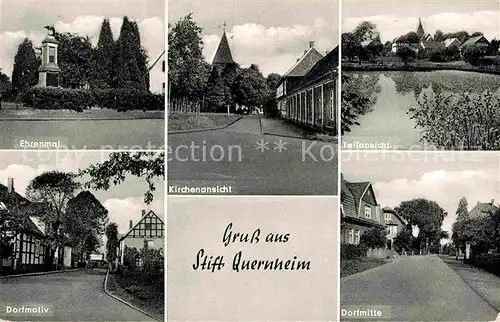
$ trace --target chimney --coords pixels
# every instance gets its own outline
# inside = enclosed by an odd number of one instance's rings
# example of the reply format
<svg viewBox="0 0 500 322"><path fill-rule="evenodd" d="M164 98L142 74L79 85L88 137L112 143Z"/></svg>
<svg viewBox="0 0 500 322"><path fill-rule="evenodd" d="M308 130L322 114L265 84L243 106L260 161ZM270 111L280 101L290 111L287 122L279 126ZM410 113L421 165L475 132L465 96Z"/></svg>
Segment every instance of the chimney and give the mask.
<svg viewBox="0 0 500 322"><path fill-rule="evenodd" d="M309 48L314 48L314 41L310 41L309 44Z"/></svg>
<svg viewBox="0 0 500 322"><path fill-rule="evenodd" d="M331 51L327 50L326 49L325 54L327 54Z"/></svg>
<svg viewBox="0 0 500 322"><path fill-rule="evenodd" d="M146 210L144 209L142 209L142 216L143 218L146 214Z"/></svg>
<svg viewBox="0 0 500 322"><path fill-rule="evenodd" d="M133 221L131 219L129 222L129 229L132 229L133 225Z"/></svg>
<svg viewBox="0 0 500 322"><path fill-rule="evenodd" d="M8 177L8 193L13 193L15 191L14 186L14 178L10 177Z"/></svg>
<svg viewBox="0 0 500 322"><path fill-rule="evenodd" d="M491 200L491 205L494 205L494 201L496 200L492 199Z"/></svg>

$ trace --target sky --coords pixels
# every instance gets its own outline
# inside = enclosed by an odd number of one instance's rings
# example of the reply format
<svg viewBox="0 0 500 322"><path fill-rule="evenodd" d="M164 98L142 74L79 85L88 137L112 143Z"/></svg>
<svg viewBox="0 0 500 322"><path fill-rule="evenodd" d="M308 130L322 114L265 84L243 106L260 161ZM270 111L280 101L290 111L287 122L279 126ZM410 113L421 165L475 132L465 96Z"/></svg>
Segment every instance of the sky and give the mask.
<svg viewBox="0 0 500 322"><path fill-rule="evenodd" d="M165 4L163 0L121 1L97 0L64 1L52 0L25 0L21 1L7 0L2 0L0 32L0 68L10 77L12 72L13 64L18 45L27 37L33 41L35 47L39 47L47 31L42 27L53 24L58 32L72 32L84 36L92 37L93 45L97 44L98 36L103 18L109 18L115 40L119 35L122 20L125 15L131 20L138 22L142 44L148 53L150 64L156 60L165 48ZM165 76L161 69L161 64L156 64L151 73L151 91L156 92L161 92Z"/></svg>
<svg viewBox="0 0 500 322"><path fill-rule="evenodd" d="M342 157L342 171L344 178L349 181L368 181L372 183L378 203L383 207L388 206L394 208L402 202L418 198L425 198L436 202L449 213L443 223L442 230L450 230L455 219L459 200L463 197L467 198L469 211L479 202L490 202L494 199L496 205L500 204L500 154L468 152L444 153L437 154L433 152L391 153L386 152L368 153L357 153L343 152Z"/></svg>
<svg viewBox="0 0 500 322"><path fill-rule="evenodd" d="M425 31L433 35L438 29L444 32L455 32L461 30L465 30L471 33L478 31L482 32L488 40L495 38L500 39L500 4L499 0L467 1L450 1L446 2L438 1L363 1L359 2L347 0L342 3L342 32L350 32L362 21L371 21L376 25L381 37L382 42L391 41L395 38L410 31L416 31L418 20L420 16Z"/></svg>
<svg viewBox="0 0 500 322"><path fill-rule="evenodd" d="M14 186L16 191L23 196L30 181L38 175L44 172L56 170L66 172L75 172L90 165L102 162L108 159L109 151L94 152L84 151L0 151L0 184L7 186L8 177L14 178ZM113 186L107 191L96 191L90 190L108 211L109 220L118 224L119 233L127 233L130 219L135 224L141 218L141 209L153 210L160 218L164 219L164 184L162 179L156 182L156 190L152 204L148 205L144 204L144 194L147 190L147 183L142 179L134 177L129 177L121 185Z"/></svg>
<svg viewBox="0 0 500 322"><path fill-rule="evenodd" d="M189 13L193 13L193 18L203 29L202 34L204 45L204 55L208 63L212 61L223 31L222 24L227 23L226 32L234 60L243 67L247 67L251 64L257 64L264 75L271 73L283 74L290 68L309 46L309 41L314 41L316 49L322 54L333 49L338 43L338 2L322 0L282 1L278 0L272 1L195 1L169 0L168 5L169 24L174 24Z"/></svg>

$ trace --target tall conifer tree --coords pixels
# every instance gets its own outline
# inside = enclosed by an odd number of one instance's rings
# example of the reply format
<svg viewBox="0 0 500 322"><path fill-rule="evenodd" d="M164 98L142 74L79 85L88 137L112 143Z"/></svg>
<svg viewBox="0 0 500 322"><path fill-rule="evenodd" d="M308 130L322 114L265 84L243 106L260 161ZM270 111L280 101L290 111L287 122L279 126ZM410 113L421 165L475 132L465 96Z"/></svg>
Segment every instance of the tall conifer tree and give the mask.
<svg viewBox="0 0 500 322"><path fill-rule="evenodd" d="M138 35L135 31L134 24L125 16L123 20L119 37L116 44L116 62L115 66L116 80L116 86L119 88L129 88L141 90L146 90L146 84L144 74L139 66L138 60L137 49Z"/></svg>
<svg viewBox="0 0 500 322"><path fill-rule="evenodd" d="M26 37L23 42L18 46L18 49L14 59L14 63L12 75L12 85L14 94L16 95L24 91L37 84L38 80L38 73L39 61L36 56L33 46L32 42Z"/></svg>
<svg viewBox="0 0 500 322"><path fill-rule="evenodd" d="M109 20L104 18L101 28L98 41L96 53L96 64L95 68L96 76L95 74L96 87L101 88L114 87L115 76L113 63L115 51L115 46Z"/></svg>

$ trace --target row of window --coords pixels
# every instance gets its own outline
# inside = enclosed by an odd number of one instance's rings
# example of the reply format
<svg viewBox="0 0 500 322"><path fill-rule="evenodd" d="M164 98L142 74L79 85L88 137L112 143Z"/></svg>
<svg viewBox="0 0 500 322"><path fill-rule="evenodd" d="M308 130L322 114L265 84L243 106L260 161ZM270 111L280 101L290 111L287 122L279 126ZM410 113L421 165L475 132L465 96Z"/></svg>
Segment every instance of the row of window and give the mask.
<svg viewBox="0 0 500 322"><path fill-rule="evenodd" d="M372 217L372 210L370 206L365 205L364 214L366 219L371 219ZM385 213L385 219L386 221L390 221L392 218L391 213Z"/></svg>
<svg viewBox="0 0 500 322"><path fill-rule="evenodd" d="M35 237L23 233L17 237L15 250L17 254L16 253L16 258L21 260L21 264L43 264L45 260L46 250L46 246L42 245L40 240Z"/></svg>
<svg viewBox="0 0 500 322"><path fill-rule="evenodd" d="M335 121L335 108L334 82L332 81L294 95L287 100L287 117L295 120L299 120L303 122L314 123L316 119L320 119L324 110L322 112L322 107L326 107L329 115L323 117L328 117L330 121Z"/></svg>

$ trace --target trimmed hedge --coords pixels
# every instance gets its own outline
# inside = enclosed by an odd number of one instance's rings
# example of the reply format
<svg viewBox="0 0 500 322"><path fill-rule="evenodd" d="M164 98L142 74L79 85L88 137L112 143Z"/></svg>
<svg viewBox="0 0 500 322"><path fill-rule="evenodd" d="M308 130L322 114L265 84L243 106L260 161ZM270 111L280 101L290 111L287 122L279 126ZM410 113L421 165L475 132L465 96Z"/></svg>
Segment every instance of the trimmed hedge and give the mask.
<svg viewBox="0 0 500 322"><path fill-rule="evenodd" d="M32 107L36 109L62 109L73 110L79 112L92 107L96 107L112 109L119 111L140 110L147 111L164 109L164 95L151 93L147 91L124 89L111 89L88 91L90 90L73 89L50 87L32 87L18 98L25 106Z"/></svg>
<svg viewBox="0 0 500 322"><path fill-rule="evenodd" d="M347 260L358 259L366 257L367 252L367 248L363 245L345 244L341 244L341 259Z"/></svg>
<svg viewBox="0 0 500 322"><path fill-rule="evenodd" d="M494 274L498 276L500 276L500 253L484 253L476 256L473 263L477 266Z"/></svg>

